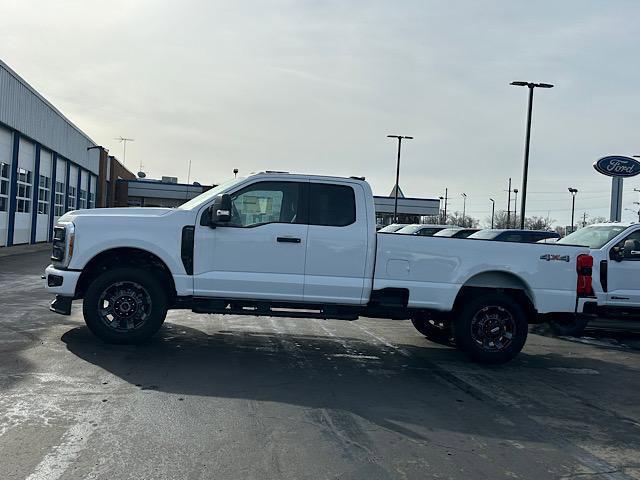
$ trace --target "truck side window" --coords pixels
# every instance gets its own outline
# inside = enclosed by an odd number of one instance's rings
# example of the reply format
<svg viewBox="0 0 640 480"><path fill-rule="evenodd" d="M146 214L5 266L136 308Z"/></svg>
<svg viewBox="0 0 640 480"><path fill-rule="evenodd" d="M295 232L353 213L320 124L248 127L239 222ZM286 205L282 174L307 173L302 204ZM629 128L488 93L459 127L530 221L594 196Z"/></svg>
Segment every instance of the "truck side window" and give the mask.
<svg viewBox="0 0 640 480"><path fill-rule="evenodd" d="M309 225L335 226L340 227L352 224L356 221L356 216L355 195L353 190L350 186L316 183L310 183Z"/></svg>
<svg viewBox="0 0 640 480"><path fill-rule="evenodd" d="M621 260L625 260L640 261L640 253L631 253L634 252L640 252L640 230L636 230L636 231L630 234L612 249L616 249L617 254ZM633 242L630 249L625 249L625 245L627 241Z"/></svg>
<svg viewBox="0 0 640 480"><path fill-rule="evenodd" d="M270 223L299 223L300 184L295 182L257 182L231 195L232 207L230 226L245 227L250 227Z"/></svg>

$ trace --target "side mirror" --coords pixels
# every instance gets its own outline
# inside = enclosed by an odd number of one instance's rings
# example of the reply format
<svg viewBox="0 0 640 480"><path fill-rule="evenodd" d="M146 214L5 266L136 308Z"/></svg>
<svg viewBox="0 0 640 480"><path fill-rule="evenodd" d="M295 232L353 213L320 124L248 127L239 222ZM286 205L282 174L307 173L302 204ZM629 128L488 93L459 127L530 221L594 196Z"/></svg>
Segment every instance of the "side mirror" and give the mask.
<svg viewBox="0 0 640 480"><path fill-rule="evenodd" d="M612 247L610 251L610 259L615 261L620 262L623 260L624 256L622 245L617 245L613 247Z"/></svg>
<svg viewBox="0 0 640 480"><path fill-rule="evenodd" d="M231 202L231 198L229 194L222 194L215 197L214 201L210 208L210 226L215 228L218 224L226 223L231 220L231 211L232 207Z"/></svg>
<svg viewBox="0 0 640 480"><path fill-rule="evenodd" d="M624 243L623 254L624 258L640 258L640 249L637 248L635 240L626 240Z"/></svg>

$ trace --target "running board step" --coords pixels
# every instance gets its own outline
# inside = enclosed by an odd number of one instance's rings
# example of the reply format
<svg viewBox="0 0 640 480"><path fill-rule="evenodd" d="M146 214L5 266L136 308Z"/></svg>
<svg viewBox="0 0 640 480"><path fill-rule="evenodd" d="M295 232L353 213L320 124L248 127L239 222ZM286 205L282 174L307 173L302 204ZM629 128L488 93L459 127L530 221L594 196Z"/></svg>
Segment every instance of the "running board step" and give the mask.
<svg viewBox="0 0 640 480"><path fill-rule="evenodd" d="M347 312L332 308L321 308L318 310L313 310L289 308L281 308L273 309L270 305L258 303L254 305L237 304L233 302L228 302L223 300L195 299L192 305L192 312L198 313L233 315L269 316L274 317L303 318L330 319L349 320L357 320L360 316L354 312Z"/></svg>

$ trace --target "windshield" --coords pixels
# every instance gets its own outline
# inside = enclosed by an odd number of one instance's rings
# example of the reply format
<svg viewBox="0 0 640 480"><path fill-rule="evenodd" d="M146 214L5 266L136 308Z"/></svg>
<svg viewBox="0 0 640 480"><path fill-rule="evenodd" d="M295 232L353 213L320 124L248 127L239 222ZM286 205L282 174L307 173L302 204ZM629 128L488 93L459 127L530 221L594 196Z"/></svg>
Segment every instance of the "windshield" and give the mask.
<svg viewBox="0 0 640 480"><path fill-rule="evenodd" d="M437 232L432 236L443 237L452 237L462 229L452 228L448 228L450 229L444 229Z"/></svg>
<svg viewBox="0 0 640 480"><path fill-rule="evenodd" d="M589 226L576 231L557 241L558 244L565 244L585 246L594 249L598 249L602 247L615 237L628 228L629 227L618 225L602 225L598 226Z"/></svg>
<svg viewBox="0 0 640 480"><path fill-rule="evenodd" d="M177 207L178 209L189 210L213 198L227 189L231 187L235 184L239 183L245 179L243 176L242 178L232 179L222 183L219 185L195 197L189 201Z"/></svg>
<svg viewBox="0 0 640 480"><path fill-rule="evenodd" d="M501 230L493 230L487 229L489 230L482 230L475 233L469 236L468 238L479 239L493 239L499 235L503 231Z"/></svg>
<svg viewBox="0 0 640 480"><path fill-rule="evenodd" d="M421 228L421 225L409 225L399 229L396 233L407 234L412 234L416 232L417 230Z"/></svg>
<svg viewBox="0 0 640 480"><path fill-rule="evenodd" d="M401 224L391 224L380 229L379 232L386 233L395 232L400 229L405 225Z"/></svg>

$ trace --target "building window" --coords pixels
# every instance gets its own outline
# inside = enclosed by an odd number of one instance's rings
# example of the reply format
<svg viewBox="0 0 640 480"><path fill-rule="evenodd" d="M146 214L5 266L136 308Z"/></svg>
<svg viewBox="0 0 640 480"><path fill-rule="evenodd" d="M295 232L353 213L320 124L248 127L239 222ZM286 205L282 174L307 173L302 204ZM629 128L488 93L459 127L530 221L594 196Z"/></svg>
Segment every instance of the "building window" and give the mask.
<svg viewBox="0 0 640 480"><path fill-rule="evenodd" d="M87 207L87 194L86 190L80 190L79 201L79 209L86 209Z"/></svg>
<svg viewBox="0 0 640 480"><path fill-rule="evenodd" d="M76 187L70 186L68 188L68 206L67 211L71 211L76 209Z"/></svg>
<svg viewBox="0 0 640 480"><path fill-rule="evenodd" d="M64 211L64 196L65 188L63 182L56 182L55 189L55 199L54 216L58 217L63 215Z"/></svg>
<svg viewBox="0 0 640 480"><path fill-rule="evenodd" d="M91 208L95 208L95 193L91 192L90 194L89 192L89 203L88 208L93 209Z"/></svg>
<svg viewBox="0 0 640 480"><path fill-rule="evenodd" d="M39 176L38 199L38 214L48 215L49 211L50 192L51 186L51 178L41 175Z"/></svg>
<svg viewBox="0 0 640 480"><path fill-rule="evenodd" d="M32 172L22 168L18 168L17 187L17 193L16 197L17 203L17 207L16 211L19 213L30 213L31 209L32 176Z"/></svg>
<svg viewBox="0 0 640 480"><path fill-rule="evenodd" d="M9 184L10 166L5 163L0 163L0 211L8 211L8 200Z"/></svg>

